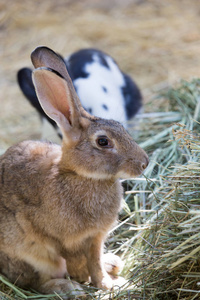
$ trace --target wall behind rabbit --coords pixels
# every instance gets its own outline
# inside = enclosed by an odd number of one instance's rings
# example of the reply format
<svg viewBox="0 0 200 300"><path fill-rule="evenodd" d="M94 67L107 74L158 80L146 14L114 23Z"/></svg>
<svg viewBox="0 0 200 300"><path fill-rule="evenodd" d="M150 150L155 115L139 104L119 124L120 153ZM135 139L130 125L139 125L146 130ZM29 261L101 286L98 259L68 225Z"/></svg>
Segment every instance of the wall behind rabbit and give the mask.
<svg viewBox="0 0 200 300"><path fill-rule="evenodd" d="M35 111L24 98L17 85L16 78L16 73L19 68L26 66L31 66L30 59L30 53L37 45L46 45L66 56L79 48L95 47L107 52L117 60L122 70L130 74L140 86L146 103L153 93L161 87L173 84L181 78L187 79L200 76L200 24L199 20L200 8L198 0L188 1L165 0L161 1L157 0L109 0L85 0L81 1L75 0L53 0L49 1L15 0L1 0L0 5L0 151L20 140L31 138L38 138L40 134L40 123Z"/></svg>

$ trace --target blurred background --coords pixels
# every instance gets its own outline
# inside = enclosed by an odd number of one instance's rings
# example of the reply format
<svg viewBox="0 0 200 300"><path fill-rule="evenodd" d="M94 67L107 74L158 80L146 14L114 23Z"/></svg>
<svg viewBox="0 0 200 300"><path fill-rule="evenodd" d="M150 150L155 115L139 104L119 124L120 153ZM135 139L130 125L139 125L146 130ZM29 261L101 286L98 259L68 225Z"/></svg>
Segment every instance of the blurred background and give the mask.
<svg viewBox="0 0 200 300"><path fill-rule="evenodd" d="M174 85L182 78L188 80L194 77L200 77L200 4L198 0L122 0L53 0L49 1L15 0L0 0L0 150L4 149L16 142L25 139L40 137L41 124L36 112L25 99L18 87L16 79L16 74L19 69L26 66L31 66L30 55L33 49L39 45L45 45L66 56L81 48L93 47L101 49L114 57L123 71L131 75L141 89L145 103L163 87Z"/></svg>

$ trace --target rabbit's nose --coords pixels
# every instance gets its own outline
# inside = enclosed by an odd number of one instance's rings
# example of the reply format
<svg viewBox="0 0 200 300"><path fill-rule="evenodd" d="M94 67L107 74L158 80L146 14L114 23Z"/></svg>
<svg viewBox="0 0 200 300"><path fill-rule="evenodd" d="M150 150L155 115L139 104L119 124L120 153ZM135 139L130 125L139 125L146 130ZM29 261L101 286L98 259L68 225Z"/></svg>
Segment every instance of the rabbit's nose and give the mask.
<svg viewBox="0 0 200 300"><path fill-rule="evenodd" d="M141 165L142 169L145 170L149 163L149 159L147 155L146 157L145 155L144 160Z"/></svg>

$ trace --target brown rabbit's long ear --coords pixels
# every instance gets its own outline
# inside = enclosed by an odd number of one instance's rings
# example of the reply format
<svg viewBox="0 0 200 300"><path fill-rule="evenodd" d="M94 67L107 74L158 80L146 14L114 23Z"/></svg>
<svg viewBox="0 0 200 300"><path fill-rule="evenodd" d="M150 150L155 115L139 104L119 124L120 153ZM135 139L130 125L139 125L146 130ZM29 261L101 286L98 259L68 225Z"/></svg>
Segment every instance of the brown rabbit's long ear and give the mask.
<svg viewBox="0 0 200 300"><path fill-rule="evenodd" d="M64 61L62 57L49 48L44 46L40 46L35 49L31 54L31 59L33 64L35 68L39 68L43 67L48 68L54 70L60 74L67 82L68 88L73 99L74 105L76 109L81 111L82 116L90 119L94 117L84 110L74 88L73 84L69 75Z"/></svg>
<svg viewBox="0 0 200 300"><path fill-rule="evenodd" d="M60 56L51 49L47 47L43 46L38 46L31 54L31 59L34 66L36 68L44 67L49 68L56 71L60 73L62 77L66 79L68 82L68 79L70 79L65 63L62 57Z"/></svg>
<svg viewBox="0 0 200 300"><path fill-rule="evenodd" d="M53 70L42 67L34 70L32 75L33 77L33 81L39 101L46 114L57 123L61 130L65 139L66 136L66 142L77 139L80 134L80 127L81 111L76 105L74 97L78 97L72 93L72 92L67 81L60 76L59 74L54 72Z"/></svg>
<svg viewBox="0 0 200 300"><path fill-rule="evenodd" d="M52 50L49 48L44 46L40 46L35 49L31 54L31 59L33 64L35 68L39 68L43 67L51 69L56 71L57 72L67 81L69 89L70 89L75 101L75 103L78 107L77 108L81 106L79 98L77 96L70 77L67 70L65 63L61 56L60 56Z"/></svg>

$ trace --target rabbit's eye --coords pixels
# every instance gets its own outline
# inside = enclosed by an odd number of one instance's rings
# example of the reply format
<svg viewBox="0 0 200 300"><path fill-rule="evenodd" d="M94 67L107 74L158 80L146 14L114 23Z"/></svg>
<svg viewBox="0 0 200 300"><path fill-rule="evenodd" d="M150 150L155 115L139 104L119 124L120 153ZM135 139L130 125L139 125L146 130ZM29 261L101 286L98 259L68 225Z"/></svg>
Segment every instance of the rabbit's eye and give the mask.
<svg viewBox="0 0 200 300"><path fill-rule="evenodd" d="M105 136L99 136L96 141L98 145L98 146L106 148L112 148L113 146L112 142Z"/></svg>

